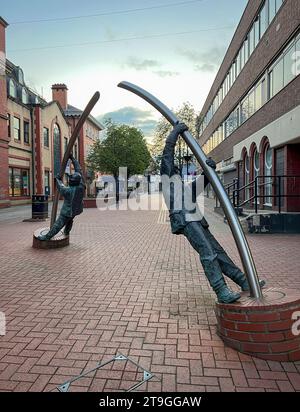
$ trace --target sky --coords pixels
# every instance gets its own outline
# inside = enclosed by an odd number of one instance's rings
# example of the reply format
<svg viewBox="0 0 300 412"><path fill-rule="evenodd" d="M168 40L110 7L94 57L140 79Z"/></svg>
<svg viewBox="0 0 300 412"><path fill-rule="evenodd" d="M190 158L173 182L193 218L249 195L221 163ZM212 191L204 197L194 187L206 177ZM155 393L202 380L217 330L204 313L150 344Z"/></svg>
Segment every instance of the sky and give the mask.
<svg viewBox="0 0 300 412"><path fill-rule="evenodd" d="M68 99L70 104L83 109L94 92L98 89L102 95L92 114L102 120L106 117L141 128L150 142L159 116L158 112L140 98L125 90L116 86L122 80L130 81L149 91L171 108L175 109L188 101L200 112L238 23L247 4L247 0L108 0L90 0L85 2L77 0L15 0L9 3L1 0L0 15L10 24L7 30L7 57L15 64L23 68L26 84L44 96L47 100L51 100L51 85L55 83L65 83L68 87Z"/></svg>

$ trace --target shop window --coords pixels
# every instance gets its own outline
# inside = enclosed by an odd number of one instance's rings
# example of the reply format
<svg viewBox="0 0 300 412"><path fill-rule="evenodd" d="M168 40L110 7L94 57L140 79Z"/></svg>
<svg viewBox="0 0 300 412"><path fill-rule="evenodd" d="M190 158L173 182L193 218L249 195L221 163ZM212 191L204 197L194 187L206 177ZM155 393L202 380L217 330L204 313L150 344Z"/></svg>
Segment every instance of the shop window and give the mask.
<svg viewBox="0 0 300 412"><path fill-rule="evenodd" d="M25 169L15 168L9 168L9 192L10 196L15 197L26 197L30 196L29 174L29 170Z"/></svg>

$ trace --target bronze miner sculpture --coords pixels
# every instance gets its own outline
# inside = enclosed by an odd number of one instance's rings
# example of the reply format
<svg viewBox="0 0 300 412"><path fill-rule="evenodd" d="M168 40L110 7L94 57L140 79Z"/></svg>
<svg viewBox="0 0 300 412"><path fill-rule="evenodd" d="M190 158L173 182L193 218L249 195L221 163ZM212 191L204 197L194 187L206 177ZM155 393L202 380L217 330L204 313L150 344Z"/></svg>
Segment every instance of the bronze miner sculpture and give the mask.
<svg viewBox="0 0 300 412"><path fill-rule="evenodd" d="M170 221L173 234L183 234L198 253L206 276L210 284L217 296L219 302L224 303L232 303L236 301L241 297L240 293L232 291L226 284L223 274L240 286L242 291L249 291L249 284L245 275L233 262L209 230L209 225L200 210L196 202L190 203L192 210L188 209L189 203L183 198L186 196L198 196L197 189L202 188L199 182L184 183L180 175L178 167L174 163L175 148L177 140L180 134L188 130L187 126L183 123L177 123L166 140L165 147L163 153L160 172L161 172L163 193L170 212ZM210 158L206 160L208 166L214 169L216 168L215 162ZM204 174L204 189L209 182ZM262 279L259 286L263 287L265 283ZM169 178L173 179L170 185ZM178 193L180 197L178 202Z"/></svg>
<svg viewBox="0 0 300 412"><path fill-rule="evenodd" d="M81 169L79 162L78 162L71 153L69 157L73 164L75 172L68 175L69 187L66 187L63 183L59 174L56 178L57 189L64 198L64 202L59 216L49 231L49 232L44 235L39 235L37 239L44 241L52 238L64 228L64 234L68 237L73 225L73 220L75 217L83 212L83 199L85 192L85 188L86 188Z"/></svg>

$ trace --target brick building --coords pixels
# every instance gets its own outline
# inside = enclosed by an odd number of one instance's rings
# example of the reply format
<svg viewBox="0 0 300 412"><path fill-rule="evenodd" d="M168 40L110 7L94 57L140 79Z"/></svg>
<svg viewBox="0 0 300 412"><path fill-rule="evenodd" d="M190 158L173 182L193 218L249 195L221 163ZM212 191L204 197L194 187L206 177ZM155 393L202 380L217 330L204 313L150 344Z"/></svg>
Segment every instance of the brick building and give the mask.
<svg viewBox="0 0 300 412"><path fill-rule="evenodd" d="M73 130L82 112L61 99L59 92L67 99L67 89L65 85L56 85L52 86L53 100L48 102L27 86L22 69L5 58L5 30L8 24L0 17L0 207L31 202L31 194L53 194L54 178L60 169L62 158ZM94 177L88 174L85 168L85 159L90 146L98 137L103 127L91 115L85 124L74 149L74 154L79 160L83 167L88 183L92 182ZM88 184L88 194L93 190Z"/></svg>
<svg viewBox="0 0 300 412"><path fill-rule="evenodd" d="M260 208L296 212L300 210L300 172L300 2L296 0L250 0L247 5L198 119L199 131L199 141L205 152L214 158L218 164L218 170L225 184L233 183L236 178L236 185L239 189L239 202L251 208L254 201L253 197L257 194L256 201ZM278 198L282 194L289 197Z"/></svg>

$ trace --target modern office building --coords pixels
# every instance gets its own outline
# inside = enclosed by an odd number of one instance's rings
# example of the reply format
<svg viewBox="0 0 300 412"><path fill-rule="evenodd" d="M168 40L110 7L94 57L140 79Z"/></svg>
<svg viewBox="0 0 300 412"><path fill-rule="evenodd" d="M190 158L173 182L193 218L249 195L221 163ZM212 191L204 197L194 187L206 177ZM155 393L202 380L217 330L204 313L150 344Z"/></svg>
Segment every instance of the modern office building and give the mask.
<svg viewBox="0 0 300 412"><path fill-rule="evenodd" d="M232 183L232 187L238 187L239 202L252 208L255 200L260 208L276 210L280 209L289 212L300 211L300 26L300 0L250 0L247 5L198 119L199 142L206 153L218 163L217 169L226 185Z"/></svg>

